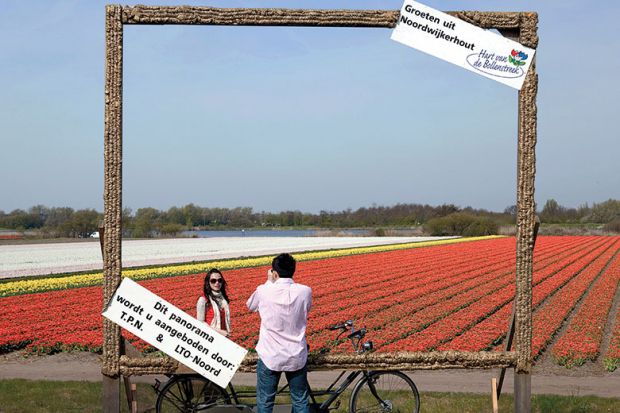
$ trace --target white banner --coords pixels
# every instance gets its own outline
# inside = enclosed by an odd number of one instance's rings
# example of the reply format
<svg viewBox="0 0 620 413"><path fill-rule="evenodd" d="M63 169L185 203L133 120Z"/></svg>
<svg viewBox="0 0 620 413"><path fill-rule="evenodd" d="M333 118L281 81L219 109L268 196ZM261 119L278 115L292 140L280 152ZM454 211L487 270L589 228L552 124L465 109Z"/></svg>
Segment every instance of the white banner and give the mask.
<svg viewBox="0 0 620 413"><path fill-rule="evenodd" d="M227 386L248 351L214 330L208 325L198 320L159 297L130 279L124 278L102 315L109 319L203 376L223 388Z"/></svg>
<svg viewBox="0 0 620 413"><path fill-rule="evenodd" d="M535 54L535 50L526 47L521 44L468 23L437 10L411 0L405 0L396 27L392 32L391 39L412 47L486 77L520 90Z"/></svg>

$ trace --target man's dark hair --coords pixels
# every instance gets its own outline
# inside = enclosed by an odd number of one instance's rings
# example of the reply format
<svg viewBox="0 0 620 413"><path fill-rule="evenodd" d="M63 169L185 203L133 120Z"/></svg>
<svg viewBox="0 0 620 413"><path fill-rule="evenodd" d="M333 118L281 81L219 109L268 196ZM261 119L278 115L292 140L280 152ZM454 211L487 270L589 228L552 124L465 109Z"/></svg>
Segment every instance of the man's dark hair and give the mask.
<svg viewBox="0 0 620 413"><path fill-rule="evenodd" d="M278 273L279 277L284 278L292 278L294 274L296 267L296 261L291 255L287 253L283 253L275 257L272 262L272 269Z"/></svg>

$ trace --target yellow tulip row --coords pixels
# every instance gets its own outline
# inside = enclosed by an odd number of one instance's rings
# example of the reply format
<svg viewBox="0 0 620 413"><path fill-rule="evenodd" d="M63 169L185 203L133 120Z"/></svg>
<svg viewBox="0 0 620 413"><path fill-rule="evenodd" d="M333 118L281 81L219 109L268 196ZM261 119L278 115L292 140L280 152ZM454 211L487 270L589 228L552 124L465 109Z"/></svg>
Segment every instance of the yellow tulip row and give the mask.
<svg viewBox="0 0 620 413"><path fill-rule="evenodd" d="M122 270L122 275L136 280L143 280L147 279L205 272L214 267L224 270L269 265L272 260L272 256L246 258L171 265L157 267L137 268L130 268ZM0 297L71 288L98 285L103 282L103 272L90 273L13 281L0 283ZM457 238L434 241L417 242L331 250L302 252L293 254L298 261L304 261L338 257L350 255L363 254L405 249L474 241L497 238L499 236L486 236L482 237Z"/></svg>

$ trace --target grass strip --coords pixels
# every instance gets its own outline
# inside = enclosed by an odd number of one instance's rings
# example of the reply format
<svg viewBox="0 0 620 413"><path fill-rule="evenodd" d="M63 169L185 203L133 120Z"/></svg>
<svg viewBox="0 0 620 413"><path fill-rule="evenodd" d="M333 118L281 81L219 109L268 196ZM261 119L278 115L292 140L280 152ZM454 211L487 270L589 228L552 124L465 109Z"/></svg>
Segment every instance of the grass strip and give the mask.
<svg viewBox="0 0 620 413"><path fill-rule="evenodd" d="M100 382L71 381L51 381L15 379L0 380L0 411L7 413L38 412L42 413L69 412L102 412L101 400L102 388ZM620 399L586 396L532 395L532 413L581 412L599 413L620 411ZM421 411L429 413L460 412L491 412L491 399L489 394L421 392ZM139 409L154 407L157 395L148 384L139 382L136 395ZM504 393L499 401L499 412L513 412L513 395ZM342 402L335 413L348 413L348 394L344 394ZM121 391L121 412L128 412L124 391ZM243 387L237 389L253 391L252 387ZM287 403L286 399L277 401Z"/></svg>

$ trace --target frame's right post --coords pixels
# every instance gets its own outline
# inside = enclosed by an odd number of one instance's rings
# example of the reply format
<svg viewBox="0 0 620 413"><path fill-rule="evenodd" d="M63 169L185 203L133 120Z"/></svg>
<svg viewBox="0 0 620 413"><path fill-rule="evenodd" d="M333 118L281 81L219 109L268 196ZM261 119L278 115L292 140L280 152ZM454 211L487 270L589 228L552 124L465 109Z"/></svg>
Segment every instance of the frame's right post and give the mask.
<svg viewBox="0 0 620 413"><path fill-rule="evenodd" d="M517 354L517 363L515 369L515 413L531 412L532 328L532 277L535 221L534 183L535 179L535 148L537 137L537 114L536 101L538 80L536 72L535 61L533 61L522 88L519 93L518 110L518 126L517 217L516 246L516 259L515 332L515 347ZM537 14L523 12L519 34L519 43L535 48L537 44Z"/></svg>

